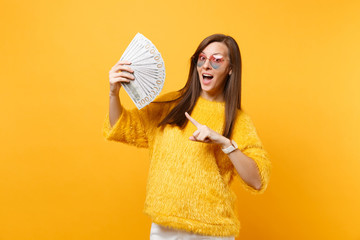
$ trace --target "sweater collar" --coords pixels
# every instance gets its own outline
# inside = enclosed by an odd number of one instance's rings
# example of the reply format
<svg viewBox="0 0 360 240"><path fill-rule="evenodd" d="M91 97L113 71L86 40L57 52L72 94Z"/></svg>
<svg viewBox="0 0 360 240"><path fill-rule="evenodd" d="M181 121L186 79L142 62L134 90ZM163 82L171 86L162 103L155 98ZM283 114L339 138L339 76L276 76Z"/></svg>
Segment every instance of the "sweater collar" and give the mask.
<svg viewBox="0 0 360 240"><path fill-rule="evenodd" d="M224 112L225 108L225 101L220 102L208 100L204 98L201 96L200 95L197 101L196 106L201 108L202 109L213 112Z"/></svg>

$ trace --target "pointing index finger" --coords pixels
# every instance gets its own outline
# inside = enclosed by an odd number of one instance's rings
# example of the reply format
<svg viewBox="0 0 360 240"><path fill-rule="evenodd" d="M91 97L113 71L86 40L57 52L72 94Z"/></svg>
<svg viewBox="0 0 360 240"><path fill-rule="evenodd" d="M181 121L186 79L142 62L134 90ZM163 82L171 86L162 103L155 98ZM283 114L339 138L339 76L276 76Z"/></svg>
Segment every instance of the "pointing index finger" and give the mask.
<svg viewBox="0 0 360 240"><path fill-rule="evenodd" d="M198 128L202 126L200 123L199 123L186 112L185 111L185 115L192 124L193 124Z"/></svg>

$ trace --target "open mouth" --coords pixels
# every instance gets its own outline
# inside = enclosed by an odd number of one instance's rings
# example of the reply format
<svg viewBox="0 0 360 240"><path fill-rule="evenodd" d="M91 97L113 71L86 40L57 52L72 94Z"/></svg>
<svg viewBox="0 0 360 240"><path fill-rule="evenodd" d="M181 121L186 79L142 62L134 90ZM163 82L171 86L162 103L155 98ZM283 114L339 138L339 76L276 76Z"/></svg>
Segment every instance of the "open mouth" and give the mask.
<svg viewBox="0 0 360 240"><path fill-rule="evenodd" d="M202 75L204 82L206 82L210 81L213 77L211 74L202 74Z"/></svg>

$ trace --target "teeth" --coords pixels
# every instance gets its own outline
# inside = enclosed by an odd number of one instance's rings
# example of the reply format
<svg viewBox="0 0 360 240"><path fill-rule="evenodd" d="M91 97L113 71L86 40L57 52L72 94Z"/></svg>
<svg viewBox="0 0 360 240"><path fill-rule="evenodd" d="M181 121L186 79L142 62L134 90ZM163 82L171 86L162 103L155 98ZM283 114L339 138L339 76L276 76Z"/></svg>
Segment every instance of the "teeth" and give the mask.
<svg viewBox="0 0 360 240"><path fill-rule="evenodd" d="M212 75L207 74L203 74L203 76L208 77L212 77Z"/></svg>

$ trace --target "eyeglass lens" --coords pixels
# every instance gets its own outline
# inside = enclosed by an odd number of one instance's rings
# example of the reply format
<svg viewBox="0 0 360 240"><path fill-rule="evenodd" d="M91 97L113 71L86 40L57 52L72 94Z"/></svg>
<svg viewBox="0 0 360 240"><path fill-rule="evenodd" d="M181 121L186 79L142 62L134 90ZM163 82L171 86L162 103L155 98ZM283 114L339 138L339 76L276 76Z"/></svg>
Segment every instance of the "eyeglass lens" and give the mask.
<svg viewBox="0 0 360 240"><path fill-rule="evenodd" d="M217 55L212 55L209 57L211 58L207 58L205 54L199 54L198 61L197 60L197 65L198 67L202 67L205 63L207 59L209 59L210 64L214 69L218 69L222 64L224 60L224 59L221 55L215 54Z"/></svg>

